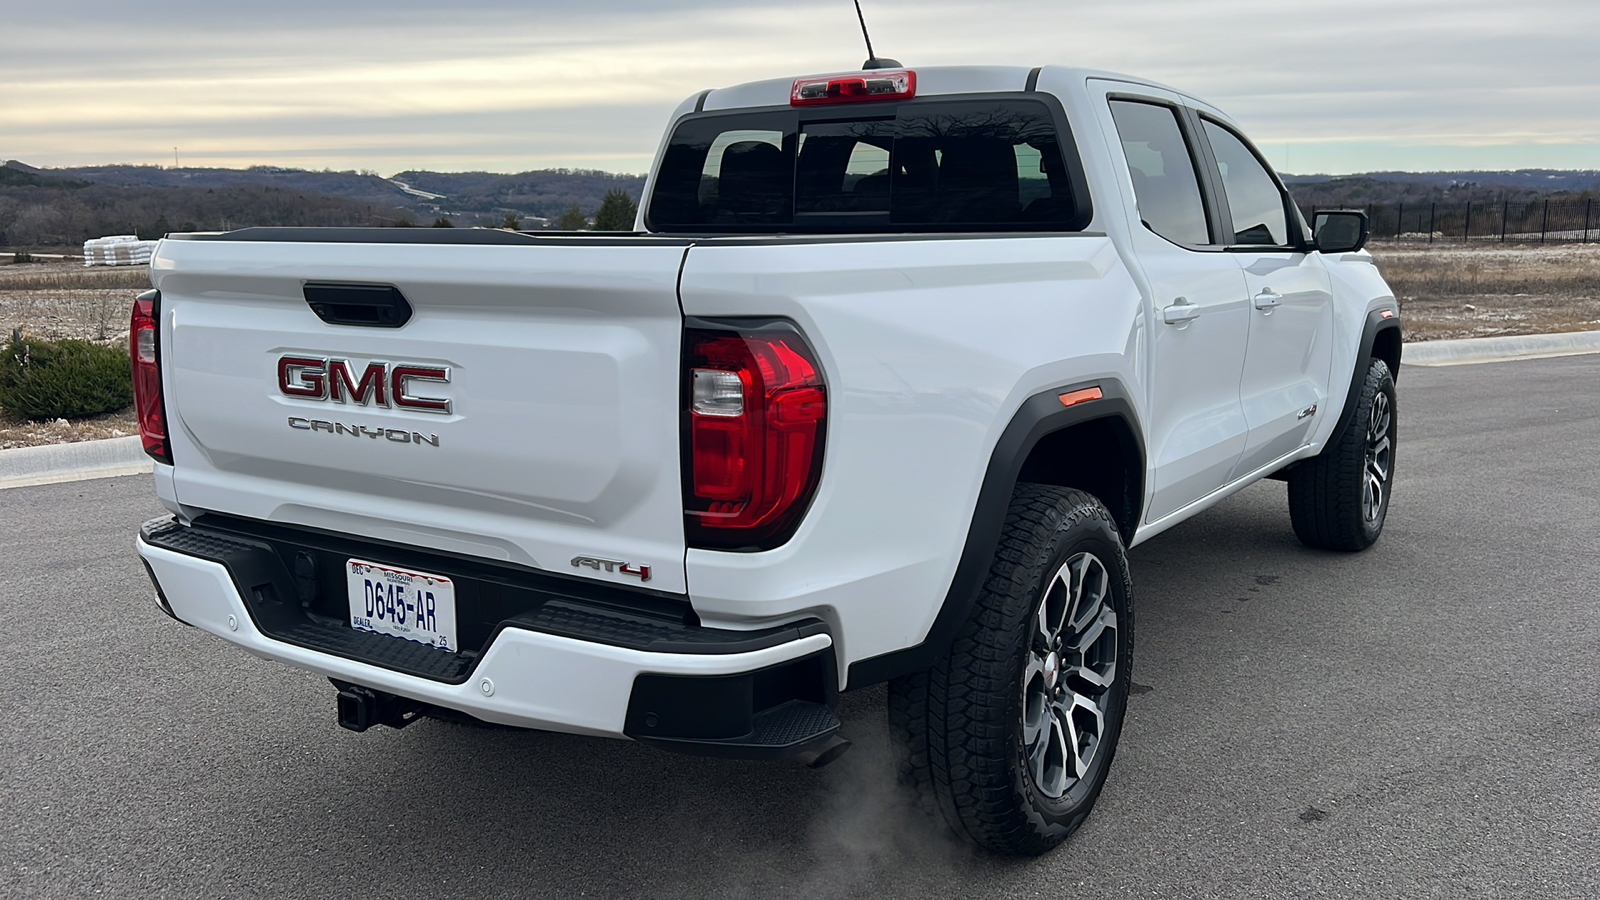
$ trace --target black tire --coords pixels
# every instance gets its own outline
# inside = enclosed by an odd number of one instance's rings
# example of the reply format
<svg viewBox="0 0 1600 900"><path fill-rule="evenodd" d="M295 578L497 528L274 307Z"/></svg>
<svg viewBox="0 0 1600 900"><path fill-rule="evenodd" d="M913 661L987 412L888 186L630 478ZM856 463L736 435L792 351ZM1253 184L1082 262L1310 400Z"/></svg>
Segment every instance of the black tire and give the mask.
<svg viewBox="0 0 1600 900"><path fill-rule="evenodd" d="M972 614L945 655L929 671L896 679L889 685L889 717L902 781L942 815L952 828L983 847L1005 854L1038 855L1066 840L1087 818L1105 782L1121 730L1131 676L1133 637L1132 587L1122 540L1110 513L1098 499L1077 490L1023 483L1014 492L998 548Z"/></svg>
<svg viewBox="0 0 1600 900"><path fill-rule="evenodd" d="M1293 528L1300 541L1311 548L1350 552L1363 550L1375 543L1381 534L1386 517L1393 481L1397 418L1395 383L1386 362L1374 359L1367 371L1350 418L1319 455L1289 470L1288 497ZM1370 492L1376 490L1376 502Z"/></svg>

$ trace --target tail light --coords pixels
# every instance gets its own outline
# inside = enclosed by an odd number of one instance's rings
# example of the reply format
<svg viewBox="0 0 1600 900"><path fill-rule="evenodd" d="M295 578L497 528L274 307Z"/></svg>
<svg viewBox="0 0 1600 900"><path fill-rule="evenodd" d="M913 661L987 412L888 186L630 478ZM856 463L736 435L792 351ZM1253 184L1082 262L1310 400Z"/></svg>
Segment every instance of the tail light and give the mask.
<svg viewBox="0 0 1600 900"><path fill-rule="evenodd" d="M143 446L146 453L159 462L171 464L170 446L168 442L160 368L159 323L159 291L149 291L139 295L133 306L130 329L130 348L135 404Z"/></svg>
<svg viewBox="0 0 1600 900"><path fill-rule="evenodd" d="M684 464L686 531L691 546L733 549L765 549L787 541L812 498L820 475L826 415L826 390L814 352L791 322L738 323L691 321L685 347L686 426Z"/></svg>
<svg viewBox="0 0 1600 900"><path fill-rule="evenodd" d="M792 84L791 105L795 107L877 101L911 100L916 94L916 76L914 71L874 71L869 74L798 79Z"/></svg>

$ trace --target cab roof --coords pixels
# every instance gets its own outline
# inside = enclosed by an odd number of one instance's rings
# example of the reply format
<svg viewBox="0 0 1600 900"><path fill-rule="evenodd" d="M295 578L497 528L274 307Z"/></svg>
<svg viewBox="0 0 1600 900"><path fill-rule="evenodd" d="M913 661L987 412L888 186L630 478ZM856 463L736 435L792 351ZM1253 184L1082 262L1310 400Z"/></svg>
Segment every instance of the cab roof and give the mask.
<svg viewBox="0 0 1600 900"><path fill-rule="evenodd" d="M1022 66L969 66L904 66L899 68L916 72L916 96L978 93L1017 92L1025 90L1034 67ZM854 75L871 75L876 73L860 70L847 70L750 82L709 91L698 108L707 111L789 105L791 88L797 78L819 78ZM1052 82L1064 77L1074 83L1081 83L1091 78L1102 78L1146 86L1176 93L1183 93L1154 81L1108 72L1064 66L1038 67L1042 77L1048 71Z"/></svg>

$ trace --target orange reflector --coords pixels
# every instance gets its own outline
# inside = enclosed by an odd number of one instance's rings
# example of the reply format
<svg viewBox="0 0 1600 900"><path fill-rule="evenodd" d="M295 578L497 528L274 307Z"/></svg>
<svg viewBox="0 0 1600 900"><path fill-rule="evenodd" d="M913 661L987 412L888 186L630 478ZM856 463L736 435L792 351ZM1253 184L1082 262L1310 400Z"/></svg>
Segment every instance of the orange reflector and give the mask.
<svg viewBox="0 0 1600 900"><path fill-rule="evenodd" d="M1070 407L1082 403L1101 399L1103 395L1101 388L1097 386L1060 394L1059 399L1064 407Z"/></svg>
<svg viewBox="0 0 1600 900"><path fill-rule="evenodd" d="M1394 312L1389 310L1383 310L1380 314L1380 318L1388 319L1394 317Z"/></svg>

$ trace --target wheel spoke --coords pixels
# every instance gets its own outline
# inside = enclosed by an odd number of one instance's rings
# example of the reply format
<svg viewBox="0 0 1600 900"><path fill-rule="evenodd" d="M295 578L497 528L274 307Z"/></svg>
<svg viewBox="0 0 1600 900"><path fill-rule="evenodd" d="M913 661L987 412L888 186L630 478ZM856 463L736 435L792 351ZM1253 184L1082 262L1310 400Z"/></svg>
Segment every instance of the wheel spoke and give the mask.
<svg viewBox="0 0 1600 900"><path fill-rule="evenodd" d="M1035 785L1039 786L1041 790L1047 790L1046 770L1048 753L1050 748L1050 741L1046 733L1049 729L1042 729L1039 738L1032 744L1028 746L1029 766Z"/></svg>
<svg viewBox="0 0 1600 900"><path fill-rule="evenodd" d="M1039 648L1045 652L1058 641L1062 630L1066 623L1069 610L1071 606L1073 589L1068 571L1070 562L1058 571L1047 588L1045 596L1039 607L1036 618L1037 635L1043 640L1043 646Z"/></svg>
<svg viewBox="0 0 1600 900"><path fill-rule="evenodd" d="M1073 611L1068 624L1072 632L1081 632L1099 613L1103 606L1109 585L1109 578L1103 564L1095 556L1085 553L1076 560L1078 564L1074 573L1075 597Z"/></svg>
<svg viewBox="0 0 1600 900"><path fill-rule="evenodd" d="M1097 704L1082 694L1069 693L1064 703L1057 705L1053 718L1063 733L1065 751L1072 764L1075 778L1081 778L1085 776L1096 754L1103 731L1103 716Z"/></svg>
<svg viewBox="0 0 1600 900"><path fill-rule="evenodd" d="M1046 746L1044 774L1045 778L1040 783L1040 787L1053 797L1058 797L1065 793L1068 781L1067 765L1069 759L1074 759L1072 744L1063 727L1063 722L1059 716L1051 715L1050 719L1051 725Z"/></svg>
<svg viewBox="0 0 1600 900"><path fill-rule="evenodd" d="M1374 443L1381 437L1387 436L1391 419L1387 394L1380 392L1374 396L1369 419L1368 440L1370 444Z"/></svg>
<svg viewBox="0 0 1600 900"><path fill-rule="evenodd" d="M1373 446L1369 453L1369 466L1374 476L1385 481L1389 478L1389 458L1390 440L1386 435Z"/></svg>
<svg viewBox="0 0 1600 900"><path fill-rule="evenodd" d="M1023 727L1023 736L1025 747L1032 748L1038 743L1048 715L1050 706L1044 672L1044 661L1036 655L1030 653L1023 677L1024 692Z"/></svg>
<svg viewBox="0 0 1600 900"><path fill-rule="evenodd" d="M1077 662L1067 670L1069 675L1097 688L1107 688L1114 682L1116 674L1116 641L1117 617L1114 609L1107 605L1102 605L1101 613L1083 632L1071 648Z"/></svg>

